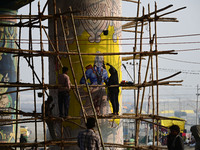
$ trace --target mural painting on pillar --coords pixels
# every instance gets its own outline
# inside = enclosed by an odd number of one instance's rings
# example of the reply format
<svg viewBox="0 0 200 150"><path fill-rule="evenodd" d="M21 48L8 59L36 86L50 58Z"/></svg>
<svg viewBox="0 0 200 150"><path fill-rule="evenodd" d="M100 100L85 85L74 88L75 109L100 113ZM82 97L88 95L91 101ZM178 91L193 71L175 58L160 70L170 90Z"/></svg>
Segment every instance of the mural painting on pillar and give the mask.
<svg viewBox="0 0 200 150"><path fill-rule="evenodd" d="M16 82L16 64L17 58L12 55L13 54L7 53L1 53L0 51L0 80L4 85L8 82ZM11 91L16 91L16 88L0 87L0 110L3 111L10 112L14 112L16 108L16 93L6 94L2 94ZM15 45L14 40L16 40L16 28L12 27L5 27L1 26L0 29L0 47L15 48L14 43ZM17 127L13 124L9 125L0 126L0 142L14 142L15 138L15 127ZM16 11L13 11L4 9L0 9L0 14L16 14ZM16 117L13 115L1 115L1 119L13 119ZM13 20L0 20L1 23L5 23L10 24L14 23ZM9 122L4 122L0 125L4 124L11 123Z"/></svg>

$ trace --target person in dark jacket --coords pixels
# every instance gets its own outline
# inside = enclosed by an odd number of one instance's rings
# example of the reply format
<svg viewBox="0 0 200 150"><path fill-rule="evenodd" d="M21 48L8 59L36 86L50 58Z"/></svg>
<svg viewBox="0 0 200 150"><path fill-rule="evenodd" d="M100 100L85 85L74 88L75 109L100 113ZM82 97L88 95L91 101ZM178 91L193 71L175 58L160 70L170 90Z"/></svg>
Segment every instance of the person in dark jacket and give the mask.
<svg viewBox="0 0 200 150"><path fill-rule="evenodd" d="M108 87L108 93L113 109L113 113L114 115L118 115L119 113L119 103L118 99L119 91L119 86L115 87ZM108 62L106 65L110 66L109 73L112 75L107 79L109 80L105 81L106 85L109 86L114 85L118 85L119 83L118 77L118 73L116 69L111 65Z"/></svg>
<svg viewBox="0 0 200 150"><path fill-rule="evenodd" d="M55 140L57 137L57 136L55 129L55 125L54 127L55 122L49 118L53 116L52 110L53 110L55 106L56 105L52 104L53 100L53 97L52 96L48 96L47 100L45 102L45 115L43 116L48 117L45 121L48 127L50 135L51 135L51 138ZM41 107L42 117L43 115L43 103Z"/></svg>
<svg viewBox="0 0 200 150"><path fill-rule="evenodd" d="M195 150L200 150L200 125L195 125L191 127L190 130L191 131L193 136L194 136L196 142L195 146Z"/></svg>
<svg viewBox="0 0 200 150"><path fill-rule="evenodd" d="M178 125L173 125L168 129L170 129L170 133L167 137L167 144L168 150L184 150L184 143L182 137L178 134L180 133L180 129Z"/></svg>

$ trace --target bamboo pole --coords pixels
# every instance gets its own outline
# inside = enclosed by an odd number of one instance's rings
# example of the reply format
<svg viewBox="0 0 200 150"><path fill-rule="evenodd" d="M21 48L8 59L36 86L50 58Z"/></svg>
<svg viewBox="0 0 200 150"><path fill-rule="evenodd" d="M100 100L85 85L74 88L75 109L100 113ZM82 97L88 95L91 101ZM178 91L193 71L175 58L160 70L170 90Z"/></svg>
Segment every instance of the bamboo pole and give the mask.
<svg viewBox="0 0 200 150"><path fill-rule="evenodd" d="M136 52L137 48L137 37L138 25L138 21L136 21L135 32L135 39L134 48L133 50L135 50L132 52ZM138 126L137 127L137 123L138 125L137 120L135 120L135 146L138 146L138 130L137 132ZM137 108L138 104L136 101L137 100L136 97L136 90L134 90L134 100L135 112L137 116L138 114ZM138 0L137 13L137 17L139 17L140 0ZM133 60L134 67L133 71L134 77L134 83L136 83L135 79L136 75L134 74L136 74L135 69L135 63ZM139 91L139 87L137 90ZM135 57L135 55L132 56ZM140 58L141 60L141 57Z"/></svg>
<svg viewBox="0 0 200 150"><path fill-rule="evenodd" d="M32 31L31 18L29 20L29 50L32 50L33 45L32 44ZM36 101L36 89L38 88L34 87L33 86L34 105L34 113L38 112L37 111L36 104L37 106ZM32 56L31 58L32 65L31 63L32 67L33 65L32 72L32 76L33 84L35 84L35 77L33 69L34 71L34 60ZM37 142L37 119L35 119L35 142ZM29 8L29 14L31 17L32 8L31 2L30 1ZM20 92L19 90L18 92ZM30 60L29 61L30 63Z"/></svg>
<svg viewBox="0 0 200 150"><path fill-rule="evenodd" d="M139 150L150 149L156 148L157 149L167 149L167 147L165 146L145 146L147 145L139 146L129 145L123 144L109 143L105 143L105 147L116 148L131 148ZM2 143L2 147L1 145L0 148L18 147L35 147L33 146L42 147L44 144L44 142L37 142L32 143L15 143L17 144L13 143ZM49 146L56 146L54 145L61 146L59 145L63 144L63 146L72 146L77 145L77 141L70 141L64 140L63 142L59 141L55 141L49 140L51 141L46 141L46 145Z"/></svg>
<svg viewBox="0 0 200 150"><path fill-rule="evenodd" d="M154 35L152 39L151 37L151 21L149 21L149 32L150 46L150 52L152 52L153 43L154 37ZM152 110L153 116L155 114L155 110L154 97L154 87L152 84ZM150 56L151 62L151 68L152 82L154 81L154 77L153 62L153 58L154 57ZM154 145L155 141L155 128L153 124L153 145ZM148 3L148 12L150 15L150 6ZM152 119L152 121L154 124L154 119Z"/></svg>
<svg viewBox="0 0 200 150"><path fill-rule="evenodd" d="M157 44L157 23L156 18L154 22L155 34L155 51L158 51ZM159 86L157 83L156 89L157 89L156 93L157 95L156 99L157 98L156 100L157 104L157 110L156 114L159 115ZM158 78L159 78L158 75L159 77L158 68L158 55L155 55L156 59L156 79L158 83ZM157 145L158 147L159 135L159 129L157 126ZM157 16L157 4L155 1L155 19ZM157 119L157 123L158 125L158 121Z"/></svg>
<svg viewBox="0 0 200 150"><path fill-rule="evenodd" d="M37 84L23 83L18 84L16 83L7 83L6 85L2 84L0 84L0 87L38 87L38 89L56 89L60 87L63 87L59 85L48 84L44 84L44 88L41 84ZM134 87L140 88L146 86L153 86L158 84L159 85L166 85L172 83L179 83L184 81L182 80L178 80L180 81L165 81L159 82L157 83L156 81L152 81L144 83L139 84L127 85L122 84L116 85L112 85L108 87ZM90 87L107 87L106 85L87 85ZM86 87L86 85L80 84L82 85L78 85L78 87ZM72 89L75 88L74 84L73 86L72 84ZM4 82L0 82L1 83L6 83Z"/></svg>
<svg viewBox="0 0 200 150"><path fill-rule="evenodd" d="M44 141L44 149L46 150L46 126L44 118L45 118L45 96L44 81L44 63L43 56L41 56L41 65L42 69L41 67L42 71L42 83L43 91L42 89L43 97L43 115L42 113L43 117L42 115L43 119L43 125ZM42 37L42 27L41 20L42 22L41 18L39 18L39 22L40 30L39 29L40 35L40 48L41 52L43 52L43 48ZM40 12L41 14L40 9L40 2L38 2L38 15L41 15Z"/></svg>
<svg viewBox="0 0 200 150"><path fill-rule="evenodd" d="M61 144L61 149L64 150L63 143L64 133L63 135L64 132L63 121L62 119L61 126L61 139L62 137L61 141L62 145Z"/></svg>
<svg viewBox="0 0 200 150"><path fill-rule="evenodd" d="M151 17L146 18L146 16L138 17L129 17L113 16L108 16L100 17L94 16L96 17L88 16L76 16L75 14L74 19L81 20L104 20L121 21L141 21L143 20L144 22L149 20L154 21L155 18L151 18ZM66 15L60 14L55 15L57 16L51 15L45 15L41 14L43 15L30 15L32 16L26 15L0 15L0 19L20 19L21 16L21 19L29 19L31 16L31 19L36 19L41 18L41 20L44 20L59 17L59 15L61 15L65 16L66 19L70 19L70 17ZM165 22L178 22L177 18L170 18L164 17L166 18L158 18L157 22L158 21ZM155 12L151 13L154 14L154 13ZM19 26L18 24L17 26ZM27 26L28 28L28 25ZM39 29L39 26L38 27Z"/></svg>
<svg viewBox="0 0 200 150"><path fill-rule="evenodd" d="M18 49L8 48L4 48L0 47L0 52L5 52L10 53L19 54L19 51L21 56L22 54L22 56L31 52L34 53L31 55L35 56L34 55L38 54L38 56L44 56L61 55L78 55L78 53L76 52L66 52L56 51L58 52L45 51L41 52L37 50L32 50ZM99 56L108 55L137 55L146 56L160 54L178 54L174 52L176 51L174 50L166 50L164 51L160 51L156 52L154 51L150 52L146 51L140 52L125 52L109 53L79 53L82 55L101 55Z"/></svg>
<svg viewBox="0 0 200 150"><path fill-rule="evenodd" d="M182 7L180 8L179 8L173 11L166 13L165 13L161 15L157 16L159 18L165 15L167 15L178 11L186 8L187 7Z"/></svg>
<svg viewBox="0 0 200 150"><path fill-rule="evenodd" d="M53 18L54 20L54 34L55 44L56 52L60 51L59 50L59 46L58 35L58 28L57 30L58 26L58 20L57 19L59 18ZM57 9L56 0L53 0L54 14L55 17L57 14ZM63 67L58 55L57 54L57 58L60 62L62 67Z"/></svg>
<svg viewBox="0 0 200 150"><path fill-rule="evenodd" d="M35 122L35 119L38 121L42 122L44 120L52 120L61 122L65 121L70 122L85 129L85 127L80 125L75 122L71 121L74 120L79 120L83 118L84 117L79 116L75 116L66 118L54 117L45 117L43 120L42 115L42 113L36 113L38 114L36 117L34 113L21 113L19 112L18 114L26 116L28 116L31 118L19 119L0 119L0 124L1 126L9 122L12 124L16 124L16 120L17 121L20 123L27 123L31 121ZM172 120L181 121L185 121L184 119L176 118L171 118L163 116L154 115L150 114L141 114L136 116L136 114L128 114L124 113L124 114L116 116L115 116L108 114L104 115L100 115L99 114L98 119L132 119L144 120L145 119L151 119L166 120ZM1 115L8 115L13 114L15 113L3 112L2 111ZM95 115L91 115L87 117L92 117ZM35 117L34 119L33 117L34 115Z"/></svg>
<svg viewBox="0 0 200 150"><path fill-rule="evenodd" d="M135 33L136 31L132 30L126 30L124 29L121 31L126 32L130 32ZM140 31L139 31L136 32L141 33Z"/></svg>
<svg viewBox="0 0 200 150"><path fill-rule="evenodd" d="M139 69L138 74L138 84L142 83L141 82L141 68L142 62L142 58L140 55L139 63L139 67L138 71ZM144 22L142 21L141 29L140 40L140 52L142 52L143 48L142 50L143 46L142 48L143 38L143 32ZM139 110L140 96L140 91L138 88L137 100L136 115L139 114ZM137 140L139 139L139 133L140 124L140 120L136 120L137 126L136 130L138 131L136 132L138 135L135 136L138 137ZM142 14L144 17L145 10L143 6Z"/></svg>
<svg viewBox="0 0 200 150"><path fill-rule="evenodd" d="M17 119L16 124L15 139L15 143L17 143L18 135L18 120L19 116L18 112L19 104L19 94L18 90L19 92L19 87L17 87L16 100L16 111L15 109L16 113L15 116L16 114L16 121ZM20 77L20 57L16 58L18 59L17 62L17 81L18 83L20 79L19 75ZM21 28L19 28L19 46L21 43L20 44L21 41ZM16 148L14 149L16 150Z"/></svg>
<svg viewBox="0 0 200 150"><path fill-rule="evenodd" d="M144 98L146 87L144 86L142 93L142 95L140 107L140 115L142 112L143 104ZM149 55L148 60L146 70L144 81L143 83L146 83L147 78L149 69L150 61L150 57Z"/></svg>
<svg viewBox="0 0 200 150"><path fill-rule="evenodd" d="M37 89L37 87L33 87L33 88L24 89L12 91L7 92L0 94L0 96L5 94L9 94L14 93L26 91Z"/></svg>
<svg viewBox="0 0 200 150"><path fill-rule="evenodd" d="M44 13L44 12L49 2L49 0L47 0L43 8L42 13L43 15Z"/></svg>
<svg viewBox="0 0 200 150"><path fill-rule="evenodd" d="M124 1L136 3L138 4L138 1L130 0L122 0Z"/></svg>

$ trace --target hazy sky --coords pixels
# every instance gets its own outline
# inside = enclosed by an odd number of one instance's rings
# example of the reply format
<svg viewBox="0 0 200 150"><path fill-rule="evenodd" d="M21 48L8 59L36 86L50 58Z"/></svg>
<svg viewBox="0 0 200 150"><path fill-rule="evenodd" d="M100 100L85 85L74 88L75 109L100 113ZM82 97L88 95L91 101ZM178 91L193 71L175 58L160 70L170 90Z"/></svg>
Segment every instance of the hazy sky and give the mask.
<svg viewBox="0 0 200 150"><path fill-rule="evenodd" d="M169 50L177 50L178 55L159 55L159 78L166 77L179 71L183 72L175 78L169 80L183 80L183 86L174 87L170 86L160 86L160 99L172 99L191 100L193 101L197 99L196 95L197 91L197 86L200 82L200 62L199 58L200 42L200 32L199 25L200 21L199 16L200 12L199 8L200 4L200 0L165 0L163 1L157 1L157 9L162 8L171 4L174 6L172 7L158 14L158 15L175 10L182 7L186 6L187 8L174 13L163 17L170 17L177 18L180 22L173 23L161 22L157 24L157 36L160 37L176 36L183 35L189 35L187 36L180 37L162 38L158 38L158 51ZM123 7L122 11L124 16L136 16L136 11L134 5L128 2L123 2ZM149 2L151 7L151 12L155 10L155 1L151 0L147 1L143 0L141 4L145 9L145 13L149 12L148 11L147 6ZM134 37L134 34L124 33L122 38L129 37ZM148 27L145 27L144 32L144 37L148 37ZM123 46L125 50L132 50L130 46ZM150 47L144 46L143 50L149 50ZM128 64L129 68L130 72L132 72L132 66ZM143 61L143 66L145 67L147 61ZM124 43L130 43L135 41L125 41ZM148 43L148 40L144 40L143 43Z"/></svg>
<svg viewBox="0 0 200 150"><path fill-rule="evenodd" d="M197 84L200 84L200 62L199 58L200 42L200 31L199 26L200 20L199 16L200 12L199 5L200 7L200 0L164 0L160 1L157 1L157 8L159 9L171 4L174 6L158 14L162 14L185 6L188 8L163 17L170 17L177 18L180 22L159 22L157 25L157 36L160 37L176 36L181 35L188 35L186 36L178 37L162 38L158 38L158 51L171 50L177 50L178 55L159 55L159 78L167 77L179 71L182 71L182 73L176 77L169 80L183 80L183 86L173 87L175 86L160 86L160 99L175 99L188 100L193 101L197 99L196 95L197 91ZM122 1L122 16L127 17L136 17L136 4L130 2L126 2ZM123 40L122 52L132 51L133 45L129 45L135 41L130 39L135 37L133 33L122 33L122 39L127 38L131 38L128 40ZM22 59L21 63L23 64L21 71L21 78L22 82L27 82L31 80L31 75L27 77L27 72L31 73L28 68L26 62ZM148 3L150 3L151 11L154 11L155 0L142 0L141 6L144 6L146 14L148 12L147 7ZM28 102L27 99L32 99L26 92L21 93L21 98L23 102ZM19 10L18 14L28 14L28 5ZM123 94L129 95L131 96L126 97L126 100L133 96L133 91L123 91ZM33 13L37 15L37 0L31 4L34 6ZM122 66L123 79L130 80L126 72ZM133 66L124 62L122 62L126 64L128 71L132 74L132 70ZM144 37L148 37L148 25L144 29ZM23 37L27 39L28 38L28 34L27 30L23 30ZM33 37L39 38L35 28L33 31ZM38 69L36 73L41 74L40 69L41 67L39 62L37 65ZM149 46L144 44L143 49L145 51L149 51ZM45 76L48 76L48 67L46 64L45 69ZM146 67L147 60L144 60L142 64L142 68ZM24 49L28 49L28 46L24 44ZM42 0L41 5L44 6L44 0ZM148 40L144 40L143 43L148 43ZM40 98L37 102L41 103ZM45 82L48 82L48 79L46 78ZM33 47L36 49L40 48L39 47ZM142 10L140 6L140 14ZM139 45L136 49L139 50ZM145 74L144 69L142 74ZM47 43L46 48L47 50Z"/></svg>

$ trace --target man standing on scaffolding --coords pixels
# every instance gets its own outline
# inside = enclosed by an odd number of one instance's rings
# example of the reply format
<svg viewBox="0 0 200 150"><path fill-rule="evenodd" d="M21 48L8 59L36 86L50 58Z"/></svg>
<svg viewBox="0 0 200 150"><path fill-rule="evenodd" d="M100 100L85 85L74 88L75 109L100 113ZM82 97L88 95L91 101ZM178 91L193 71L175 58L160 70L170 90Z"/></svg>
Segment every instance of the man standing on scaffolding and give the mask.
<svg viewBox="0 0 200 150"><path fill-rule="evenodd" d="M59 112L59 116L62 117L67 117L68 115L68 111L69 107L70 97L69 92L71 88L71 84L69 76L67 75L68 69L67 67L63 67L62 70L62 75L61 73L58 77L58 82L61 86L62 87L58 88L58 100ZM63 106L64 108L64 114L63 111Z"/></svg>
<svg viewBox="0 0 200 150"><path fill-rule="evenodd" d="M112 105L113 109L113 114L115 115L119 115L119 103L118 99L119 91L119 86L115 87L108 87L108 95ZM111 75L107 81L105 79L105 82L107 86L115 85L119 85L118 74L117 70L111 65L108 62L106 65L110 66L109 72Z"/></svg>

